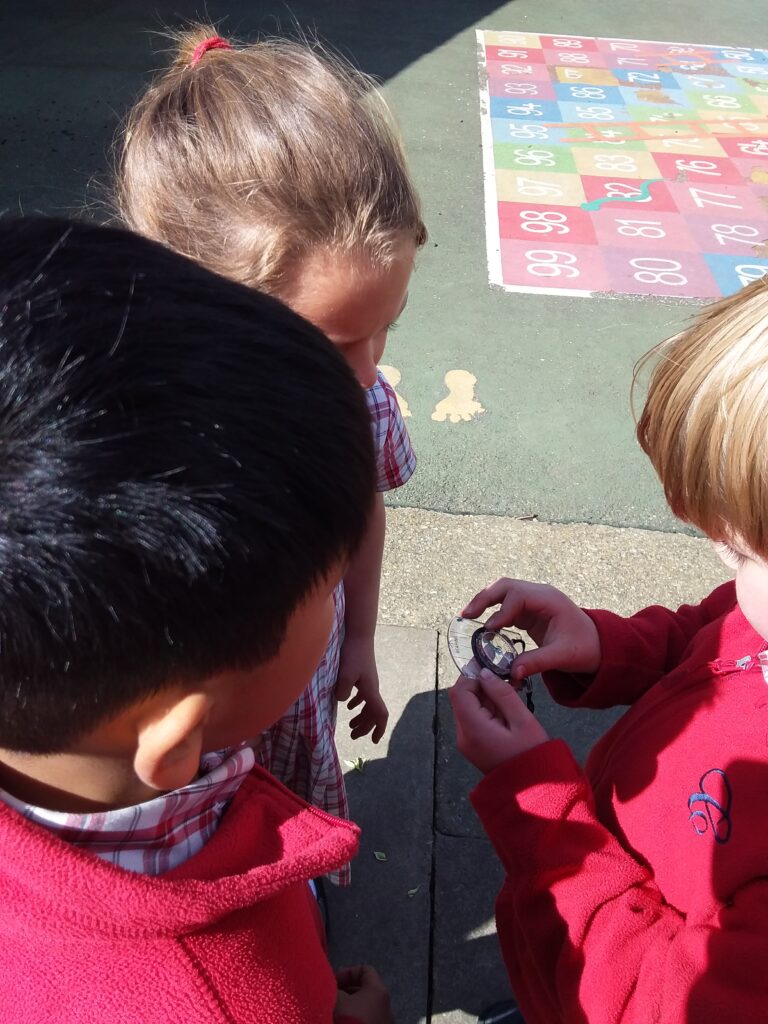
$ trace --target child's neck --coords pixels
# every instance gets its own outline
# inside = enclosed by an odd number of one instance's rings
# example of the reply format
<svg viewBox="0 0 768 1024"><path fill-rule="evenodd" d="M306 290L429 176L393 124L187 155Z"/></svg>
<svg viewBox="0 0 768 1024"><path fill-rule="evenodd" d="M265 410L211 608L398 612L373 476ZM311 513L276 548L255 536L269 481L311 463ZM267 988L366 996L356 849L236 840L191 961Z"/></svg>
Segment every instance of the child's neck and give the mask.
<svg viewBox="0 0 768 1024"><path fill-rule="evenodd" d="M158 791L141 782L134 772L132 759L69 753L45 756L24 754L0 749L0 788L26 803L50 810L72 813L89 813L136 805L158 796Z"/></svg>

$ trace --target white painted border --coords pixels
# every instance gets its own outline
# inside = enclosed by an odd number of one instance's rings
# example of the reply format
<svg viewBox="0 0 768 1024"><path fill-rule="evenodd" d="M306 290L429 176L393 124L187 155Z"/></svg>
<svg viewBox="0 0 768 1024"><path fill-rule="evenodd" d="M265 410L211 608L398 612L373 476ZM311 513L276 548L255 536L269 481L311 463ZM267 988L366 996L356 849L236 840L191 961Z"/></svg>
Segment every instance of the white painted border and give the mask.
<svg viewBox="0 0 768 1024"><path fill-rule="evenodd" d="M528 29L489 29L476 29L477 37L482 41L486 32L493 32L497 34L533 35L537 36L548 35L558 38L565 38L608 41L606 42L647 43L674 46L685 46L715 49L746 50L768 54L768 49L746 45L711 43L697 43L685 41L675 41L621 37L604 37L582 36L574 33L562 32L534 32Z"/></svg>
<svg viewBox="0 0 768 1024"><path fill-rule="evenodd" d="M608 292L595 292L587 290L571 289L561 289L557 288L501 284L501 287L506 291L526 294L541 295L555 295L579 297L592 297L598 295L608 295Z"/></svg>
<svg viewBox="0 0 768 1024"><path fill-rule="evenodd" d="M492 123L490 113L490 98L486 68L486 51L483 30L476 30L477 39L480 82L479 96L480 100L480 116L483 169L484 202L488 272L490 283L504 288L500 242L500 232L496 183Z"/></svg>

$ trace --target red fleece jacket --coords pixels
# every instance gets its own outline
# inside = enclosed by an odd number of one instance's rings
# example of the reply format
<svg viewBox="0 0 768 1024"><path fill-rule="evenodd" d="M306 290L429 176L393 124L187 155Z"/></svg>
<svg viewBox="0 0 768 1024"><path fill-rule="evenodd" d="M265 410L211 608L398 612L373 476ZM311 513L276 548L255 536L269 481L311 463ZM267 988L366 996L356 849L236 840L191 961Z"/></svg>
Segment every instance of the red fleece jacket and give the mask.
<svg viewBox="0 0 768 1024"><path fill-rule="evenodd" d="M545 679L557 701L579 708L631 704L630 710L595 746L583 772L562 740L550 741L497 767L475 789L472 800L506 868L507 878L497 903L498 933L510 976L527 1024L751 1024L768 1020L768 688L756 656L767 646L743 618L731 583L717 589L701 605L673 611L654 606L626 620L607 612L590 612L600 634L603 656L600 671L592 678L551 674Z"/></svg>
<svg viewBox="0 0 768 1024"><path fill-rule="evenodd" d="M258 767L242 783L214 836L199 853L179 867L157 878L128 872L61 841L5 805L0 805L0 1018L4 1024L280 1024L331 1024L337 987L323 945L307 880L341 867L357 851L357 827L309 807Z"/></svg>

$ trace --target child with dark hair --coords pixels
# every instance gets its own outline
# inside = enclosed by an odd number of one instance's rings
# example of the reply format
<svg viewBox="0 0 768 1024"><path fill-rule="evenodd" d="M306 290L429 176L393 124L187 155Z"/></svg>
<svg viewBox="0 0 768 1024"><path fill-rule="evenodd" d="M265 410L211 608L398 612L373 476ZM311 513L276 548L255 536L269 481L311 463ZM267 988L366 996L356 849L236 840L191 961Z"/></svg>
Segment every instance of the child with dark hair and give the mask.
<svg viewBox="0 0 768 1024"><path fill-rule="evenodd" d="M365 399L352 373L321 333L277 301L217 276L160 246L126 232L34 218L0 223L0 709L0 934L3 939L3 1022L119 1022L389 1022L387 993L372 968L352 968L335 977L326 957L308 879L344 865L356 851L357 828L311 808L258 767L245 740L271 725L306 686L325 648L334 610L333 591L366 531L374 490L374 460Z"/></svg>

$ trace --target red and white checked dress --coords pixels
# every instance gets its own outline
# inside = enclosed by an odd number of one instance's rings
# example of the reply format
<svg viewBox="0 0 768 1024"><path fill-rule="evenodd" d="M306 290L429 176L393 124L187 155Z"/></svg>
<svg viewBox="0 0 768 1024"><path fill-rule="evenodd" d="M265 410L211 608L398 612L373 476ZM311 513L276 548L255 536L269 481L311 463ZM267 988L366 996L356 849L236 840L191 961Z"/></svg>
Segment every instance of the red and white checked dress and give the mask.
<svg viewBox="0 0 768 1024"><path fill-rule="evenodd" d="M333 815L348 817L348 807L344 778L335 743L337 708L335 693L343 635L345 608L343 581L334 592L335 614L330 636L324 655L307 689L283 717L263 737L257 756L257 761L303 799ZM372 420L377 464L377 490L382 493L402 486L414 472L416 459L394 390L380 371L376 383L365 392ZM342 884L349 884L349 866L330 878Z"/></svg>

